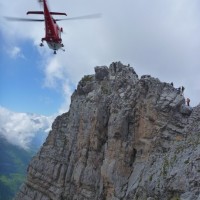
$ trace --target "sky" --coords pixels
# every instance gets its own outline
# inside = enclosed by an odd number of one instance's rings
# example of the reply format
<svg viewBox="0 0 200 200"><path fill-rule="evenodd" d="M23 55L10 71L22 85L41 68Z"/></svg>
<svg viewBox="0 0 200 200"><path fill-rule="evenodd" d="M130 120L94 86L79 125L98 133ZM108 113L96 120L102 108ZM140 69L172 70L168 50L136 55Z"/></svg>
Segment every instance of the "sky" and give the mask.
<svg viewBox="0 0 200 200"><path fill-rule="evenodd" d="M11 113L32 113L48 117L55 116L69 110L70 97L77 85L79 80L85 75L90 74L94 74L94 67L104 65L109 66L112 62L120 61L124 64L130 64L139 76L148 74L159 79L164 82L174 83L174 87L185 86L185 96L190 98L192 107L200 103L200 81L199 77L200 67L200 2L197 0L124 0L86 0L82 1L78 0L57 0L59 1L49 0L48 3L51 11L66 12L69 17L73 17L97 13L101 13L102 17L97 19L58 22L59 26L64 28L64 33L62 37L66 52L58 51L57 55L53 55L53 51L48 48L46 44L43 48L39 46L42 37L44 37L44 23L11 22L4 19L3 16L35 18L42 18L42 16L27 16L25 12L33 10L41 10L42 8L36 0L20 0L12 2L12 7L9 1L0 1L0 38L1 42L0 55L0 100L1 112L6 110ZM3 114L0 120L3 121ZM15 121L9 123L15 123Z"/></svg>

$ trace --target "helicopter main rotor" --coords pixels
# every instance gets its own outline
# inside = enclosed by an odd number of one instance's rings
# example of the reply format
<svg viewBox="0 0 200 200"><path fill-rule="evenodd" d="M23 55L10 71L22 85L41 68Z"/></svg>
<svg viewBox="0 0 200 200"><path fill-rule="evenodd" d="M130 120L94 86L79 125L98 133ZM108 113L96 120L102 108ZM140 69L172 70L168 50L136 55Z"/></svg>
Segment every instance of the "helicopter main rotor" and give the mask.
<svg viewBox="0 0 200 200"><path fill-rule="evenodd" d="M101 16L102 15L98 13L96 14L86 15L82 16L74 17L59 19L53 19L56 21L63 21L74 20L78 20L91 19L100 18ZM24 18L15 17L11 17L5 16L4 18L10 21L17 21L32 22L43 22L46 20L42 19Z"/></svg>

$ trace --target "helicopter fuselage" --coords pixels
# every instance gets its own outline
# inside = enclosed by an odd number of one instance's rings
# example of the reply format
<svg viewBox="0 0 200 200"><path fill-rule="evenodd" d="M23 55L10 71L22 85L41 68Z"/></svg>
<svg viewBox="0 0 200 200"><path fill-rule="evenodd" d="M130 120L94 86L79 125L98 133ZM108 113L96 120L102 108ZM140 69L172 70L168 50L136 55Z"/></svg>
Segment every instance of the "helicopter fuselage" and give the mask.
<svg viewBox="0 0 200 200"><path fill-rule="evenodd" d="M45 38L42 38L42 41L46 41L50 49L53 49L55 51L63 47L64 45L62 44L61 33L63 29L58 26L56 22L51 15L47 6L46 1L44 1L44 11L45 25L45 29L46 33L45 34Z"/></svg>
<svg viewBox="0 0 200 200"><path fill-rule="evenodd" d="M41 39L42 43L41 42L40 46L43 46L43 41L46 41L49 47L49 48L54 50L54 52L55 54L57 50L62 48L65 46L62 44L61 33L63 32L63 28L61 28L57 25L56 20L51 16L54 15L67 15L66 13L54 12L50 12L48 8L46 0L42 0L43 4L44 11L30 11L26 13L29 14L42 14L44 15L45 27L45 37Z"/></svg>

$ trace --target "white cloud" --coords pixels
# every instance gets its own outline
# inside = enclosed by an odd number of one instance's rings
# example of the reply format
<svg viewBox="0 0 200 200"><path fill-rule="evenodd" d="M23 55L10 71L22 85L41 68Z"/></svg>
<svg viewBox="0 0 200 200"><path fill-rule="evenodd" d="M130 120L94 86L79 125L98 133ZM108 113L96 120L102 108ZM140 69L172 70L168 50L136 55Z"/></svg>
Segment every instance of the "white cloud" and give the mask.
<svg viewBox="0 0 200 200"><path fill-rule="evenodd" d="M62 59L59 59L59 56L57 56L50 59L49 58L49 62L45 65L44 70L45 79L44 80L44 87L52 88L58 90L58 92L62 93L64 100L64 101L61 106L60 104L60 108L58 111L59 114L63 113L68 111L70 103L70 97L73 91L74 85L70 80L68 77L70 76L67 66L65 62L62 62Z"/></svg>
<svg viewBox="0 0 200 200"><path fill-rule="evenodd" d="M50 60L45 69L45 73L46 77L45 78L45 83L44 83L46 87L50 87L51 89L51 87L55 88L57 85L57 83L58 81L63 79L63 69L61 65L59 63L57 59L50 59Z"/></svg>
<svg viewBox="0 0 200 200"><path fill-rule="evenodd" d="M16 46L14 46L14 47L7 51L10 57L13 58L17 58L17 57L21 58L25 58L23 54L24 53L22 53L20 48Z"/></svg>
<svg viewBox="0 0 200 200"><path fill-rule="evenodd" d="M70 109L69 108L71 102L71 98L70 98L72 94L72 92L73 92L71 87L70 86L69 82L66 81L65 84L64 83L62 87L63 91L64 101L60 107L58 113L61 114L66 112Z"/></svg>
<svg viewBox="0 0 200 200"><path fill-rule="evenodd" d="M42 132L49 131L49 129L54 118L50 117L42 116L34 114L18 113L13 112L5 108L0 106L0 135L2 135L6 140L12 144L19 146L25 149L28 149L31 141L38 132L40 131Z"/></svg>

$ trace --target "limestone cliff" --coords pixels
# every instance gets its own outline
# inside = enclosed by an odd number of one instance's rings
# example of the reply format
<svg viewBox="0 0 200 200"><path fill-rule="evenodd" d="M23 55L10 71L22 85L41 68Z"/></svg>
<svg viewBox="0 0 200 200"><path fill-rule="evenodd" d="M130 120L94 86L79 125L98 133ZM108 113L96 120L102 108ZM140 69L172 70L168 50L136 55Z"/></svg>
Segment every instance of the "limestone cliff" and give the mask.
<svg viewBox="0 0 200 200"><path fill-rule="evenodd" d="M148 75L139 79L133 68L117 62L112 64L108 67L95 67L95 75L84 76L72 96L69 112L57 117L53 124L50 133L38 154L34 157L29 165L27 179L14 200L180 200L200 200L200 105L192 109L185 105L184 97L172 86Z"/></svg>

